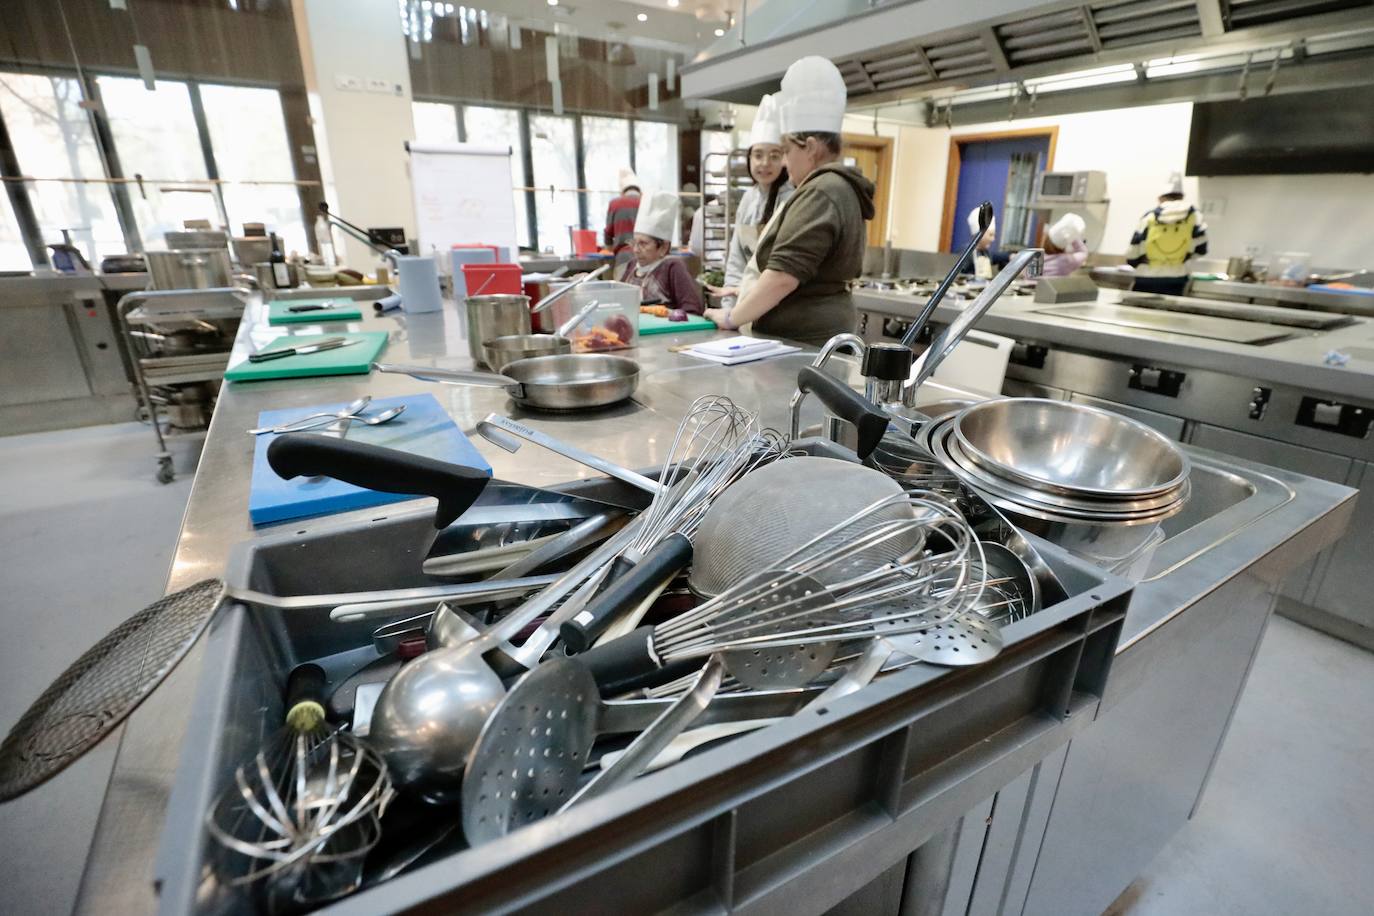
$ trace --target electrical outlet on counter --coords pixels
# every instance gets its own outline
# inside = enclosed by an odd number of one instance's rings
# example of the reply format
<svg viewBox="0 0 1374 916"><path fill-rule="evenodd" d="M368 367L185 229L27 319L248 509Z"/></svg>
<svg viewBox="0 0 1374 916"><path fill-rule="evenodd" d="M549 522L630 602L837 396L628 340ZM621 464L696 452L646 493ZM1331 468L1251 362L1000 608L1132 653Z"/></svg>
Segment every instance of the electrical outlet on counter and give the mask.
<svg viewBox="0 0 1374 916"><path fill-rule="evenodd" d="M353 91L357 92L364 91L364 82L361 78L344 74L335 74L335 88L342 91Z"/></svg>

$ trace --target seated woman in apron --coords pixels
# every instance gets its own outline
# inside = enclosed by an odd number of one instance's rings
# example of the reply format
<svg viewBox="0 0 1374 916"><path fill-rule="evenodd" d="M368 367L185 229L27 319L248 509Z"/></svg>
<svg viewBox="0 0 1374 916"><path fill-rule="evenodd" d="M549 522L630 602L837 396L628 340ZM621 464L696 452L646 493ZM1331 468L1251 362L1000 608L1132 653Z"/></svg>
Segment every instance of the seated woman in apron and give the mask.
<svg viewBox="0 0 1374 916"><path fill-rule="evenodd" d="M785 163L797 190L777 212L763 233L753 259L759 274L752 284L743 284L740 299L731 310L707 309L706 316L727 329L752 323L752 333L818 345L836 334L854 331L857 317L847 283L860 275L867 242L865 221L874 217L874 184L856 170L840 163L842 121L847 97L844 81L836 67L827 59L812 56L793 63L783 78L779 108Z"/></svg>
<svg viewBox="0 0 1374 916"><path fill-rule="evenodd" d="M747 158L749 171L754 183L744 192L739 204L725 265L723 287L709 290L722 297L722 307L729 310L735 304L747 266L755 251L761 234L775 212L794 193L785 165L776 95L763 95L750 132Z"/></svg>
<svg viewBox="0 0 1374 916"><path fill-rule="evenodd" d="M641 291L641 305L662 305L691 314L703 314L704 306L697 282L690 274L682 258L670 256L671 242L678 219L678 196L672 192L654 191L643 199L635 219L633 242L634 260L626 265L619 278L621 282L638 286Z"/></svg>

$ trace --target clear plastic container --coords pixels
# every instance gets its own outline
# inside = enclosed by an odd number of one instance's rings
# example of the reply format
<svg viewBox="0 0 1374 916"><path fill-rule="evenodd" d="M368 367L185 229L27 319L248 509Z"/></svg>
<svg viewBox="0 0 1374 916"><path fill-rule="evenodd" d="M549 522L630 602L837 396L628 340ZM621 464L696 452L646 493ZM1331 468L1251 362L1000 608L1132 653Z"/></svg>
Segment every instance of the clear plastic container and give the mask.
<svg viewBox="0 0 1374 916"><path fill-rule="evenodd" d="M1306 287L1310 274L1311 254L1304 252L1282 252L1276 253L1268 271L1268 283L1272 285L1295 287Z"/></svg>
<svg viewBox="0 0 1374 916"><path fill-rule="evenodd" d="M559 326L592 300L599 302L599 306L568 334L575 353L598 352L630 348L637 345L639 323L640 291L638 286L612 281L590 281L581 284L550 306L554 326Z"/></svg>

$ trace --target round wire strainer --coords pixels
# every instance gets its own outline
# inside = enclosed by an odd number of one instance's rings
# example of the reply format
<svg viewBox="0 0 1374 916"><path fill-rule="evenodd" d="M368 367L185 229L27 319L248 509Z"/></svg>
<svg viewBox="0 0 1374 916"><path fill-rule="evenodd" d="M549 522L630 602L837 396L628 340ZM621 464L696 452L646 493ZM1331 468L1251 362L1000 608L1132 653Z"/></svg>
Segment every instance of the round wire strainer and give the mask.
<svg viewBox="0 0 1374 916"><path fill-rule="evenodd" d="M166 677L204 630L220 602L225 587L220 580L208 579L165 597L130 617L86 652L54 681L21 717L0 746L0 801L10 800L47 781L89 750L126 718Z"/></svg>
<svg viewBox="0 0 1374 916"><path fill-rule="evenodd" d="M694 539L694 560L688 583L694 592L710 598L754 573L777 566L776 562L867 506L903 492L901 485L880 472L849 461L802 455L769 464L748 473L718 497L707 512ZM842 569L818 578L826 585L853 570L878 567L916 548L920 543L893 540L880 544ZM865 525L912 517L912 508L905 502L895 501L864 520ZM817 546L837 546L848 539L848 531L840 530Z"/></svg>

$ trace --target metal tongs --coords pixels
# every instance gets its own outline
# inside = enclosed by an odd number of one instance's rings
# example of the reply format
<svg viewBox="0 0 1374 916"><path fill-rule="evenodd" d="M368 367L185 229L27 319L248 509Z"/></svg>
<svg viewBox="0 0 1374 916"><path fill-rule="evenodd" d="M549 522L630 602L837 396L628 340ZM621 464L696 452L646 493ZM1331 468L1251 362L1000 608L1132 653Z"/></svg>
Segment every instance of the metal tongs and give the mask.
<svg viewBox="0 0 1374 916"><path fill-rule="evenodd" d="M957 318L941 332L913 365L911 375L903 386L902 406L914 408L916 393L920 386L932 376L937 368L953 351L972 327L991 307L1023 271L1030 269L1030 276L1038 276L1043 266L1043 249L1027 248L1019 251L989 283L975 300L963 310Z"/></svg>
<svg viewBox="0 0 1374 916"><path fill-rule="evenodd" d="M961 268L987 233L994 216L992 204L985 200L978 208L978 230L973 236L958 259L939 285L904 335L900 342L910 348L915 342L917 337L957 277Z"/></svg>

